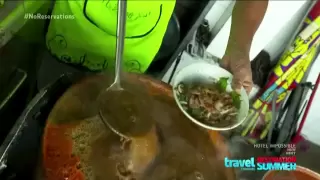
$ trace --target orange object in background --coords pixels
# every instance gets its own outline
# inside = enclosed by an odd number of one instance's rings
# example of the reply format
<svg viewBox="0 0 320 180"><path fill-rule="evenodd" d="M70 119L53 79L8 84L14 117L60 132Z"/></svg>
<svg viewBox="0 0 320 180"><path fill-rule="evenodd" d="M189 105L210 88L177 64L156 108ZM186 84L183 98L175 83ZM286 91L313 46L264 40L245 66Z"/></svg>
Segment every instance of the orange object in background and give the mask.
<svg viewBox="0 0 320 180"><path fill-rule="evenodd" d="M263 180L320 180L320 174L317 173L309 169L299 166L296 167L298 168L294 171L268 171L264 176L262 179Z"/></svg>

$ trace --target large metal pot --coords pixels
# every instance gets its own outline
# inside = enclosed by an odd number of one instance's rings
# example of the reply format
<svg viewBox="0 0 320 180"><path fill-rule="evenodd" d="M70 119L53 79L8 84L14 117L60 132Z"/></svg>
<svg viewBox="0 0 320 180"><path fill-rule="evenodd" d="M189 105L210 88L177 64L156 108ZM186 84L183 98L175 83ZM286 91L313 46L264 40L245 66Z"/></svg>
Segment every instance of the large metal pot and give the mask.
<svg viewBox="0 0 320 180"><path fill-rule="evenodd" d="M40 166L44 168L45 177L56 180L68 178L69 180L74 179L82 179L90 177L97 179L101 178L111 180L116 179L116 165L131 156L126 155L131 153L131 149L121 149L120 137L113 133L104 126L98 115L98 108L96 103L96 99L100 92L110 85L111 79L105 75L95 75L84 78L76 83L63 94L55 104L48 116L43 138L42 155ZM198 179L202 177L205 179L234 179L234 174L232 170L225 169L223 160L228 154L225 148L222 137L216 132L212 131L209 132L199 128L186 119L184 115L179 111L173 99L171 90L168 85L156 80L154 80L142 75L128 74L125 79L143 88L155 99L156 109L153 113L156 122L157 148L156 152L152 147L142 147L138 148L138 154L147 155L140 158L138 165L150 156L155 156L148 165L140 179L170 179L174 178L187 179ZM15 136L15 142L19 143L19 137ZM26 130L28 126L19 129L19 131ZM148 141L148 137L140 139L143 141ZM96 165L91 162L98 162L103 164ZM105 145L101 149L101 143ZM84 137L79 139L78 135ZM10 154L9 150L6 154ZM11 165L7 165L9 169Z"/></svg>

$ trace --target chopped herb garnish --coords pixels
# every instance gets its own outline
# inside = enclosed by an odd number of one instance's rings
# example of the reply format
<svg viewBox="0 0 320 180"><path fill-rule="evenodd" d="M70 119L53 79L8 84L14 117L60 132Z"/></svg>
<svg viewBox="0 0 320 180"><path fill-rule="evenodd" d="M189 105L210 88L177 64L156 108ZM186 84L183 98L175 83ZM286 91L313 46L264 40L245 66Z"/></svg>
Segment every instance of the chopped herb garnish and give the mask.
<svg viewBox="0 0 320 180"><path fill-rule="evenodd" d="M230 78L224 77L222 78L220 78L217 84L218 84L218 86L221 92L225 92L227 88L228 83L228 79Z"/></svg>
<svg viewBox="0 0 320 180"><path fill-rule="evenodd" d="M233 102L233 103L237 109L240 109L241 101L241 95L234 91L232 91L231 94Z"/></svg>

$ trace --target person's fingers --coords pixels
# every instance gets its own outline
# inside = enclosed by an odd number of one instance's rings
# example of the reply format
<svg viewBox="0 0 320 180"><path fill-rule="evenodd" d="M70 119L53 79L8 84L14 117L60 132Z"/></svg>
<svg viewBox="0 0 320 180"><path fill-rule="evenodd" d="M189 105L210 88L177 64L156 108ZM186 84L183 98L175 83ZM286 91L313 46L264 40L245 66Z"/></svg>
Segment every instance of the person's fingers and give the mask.
<svg viewBox="0 0 320 180"><path fill-rule="evenodd" d="M220 63L219 63L221 67L229 71L230 71L230 68L228 64L228 59L229 58L225 57L221 59Z"/></svg>
<svg viewBox="0 0 320 180"><path fill-rule="evenodd" d="M242 84L248 95L249 95L252 89L253 85L252 81L244 81Z"/></svg>
<svg viewBox="0 0 320 180"><path fill-rule="evenodd" d="M222 61L221 63L220 61L220 66L223 68L227 69L227 67L228 67L226 62Z"/></svg>
<svg viewBox="0 0 320 180"><path fill-rule="evenodd" d="M249 95L251 91L253 86L252 75L251 68L249 67L247 67L246 75L244 77L244 81L243 79L242 84L248 95Z"/></svg>
<svg viewBox="0 0 320 180"><path fill-rule="evenodd" d="M251 91L253 86L252 82L248 81L243 81L236 78L234 80L233 78L232 86L233 90L240 94L242 86L246 91L247 93L248 94L248 96Z"/></svg>
<svg viewBox="0 0 320 180"><path fill-rule="evenodd" d="M242 86L242 81L238 78L236 76L233 78L232 85L232 89L238 93L240 94Z"/></svg>
<svg viewBox="0 0 320 180"><path fill-rule="evenodd" d="M250 93L253 86L251 69L250 65L250 61L247 59L249 58L239 59L236 61L231 62L231 60L229 56L224 56L220 62L220 66L223 68L224 68L233 74L232 88L238 93L240 94L242 86L246 91L248 95Z"/></svg>
<svg viewBox="0 0 320 180"><path fill-rule="evenodd" d="M241 70L239 71L234 75L232 83L232 88L238 93L240 93L242 86L246 91L248 95L250 93L253 86L252 78L251 76L251 72L245 71L245 72Z"/></svg>

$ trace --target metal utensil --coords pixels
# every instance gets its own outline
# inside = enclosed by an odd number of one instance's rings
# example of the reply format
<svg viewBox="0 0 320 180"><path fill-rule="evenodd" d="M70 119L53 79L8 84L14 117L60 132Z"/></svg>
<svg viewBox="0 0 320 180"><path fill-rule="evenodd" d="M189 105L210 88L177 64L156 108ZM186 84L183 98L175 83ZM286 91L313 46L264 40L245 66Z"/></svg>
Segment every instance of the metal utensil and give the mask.
<svg viewBox="0 0 320 180"><path fill-rule="evenodd" d="M114 91L112 90L119 91L124 89L121 86L120 80L122 64L123 57L124 45L126 26L126 17L127 5L127 1L125 0L119 0L118 3L118 7L117 26L117 32L116 51L116 57L115 76L114 83L106 90L109 91Z"/></svg>
<svg viewBox="0 0 320 180"><path fill-rule="evenodd" d="M113 131L121 136L127 137L138 136L142 136L150 131L152 124L151 118L147 115L145 111L142 107L148 107L147 102L143 98L138 96L130 89L122 86L126 84L121 84L121 75L122 65L124 46L125 34L126 22L127 0L118 0L117 36L116 47L116 55L115 78L113 84L108 88L99 96L100 106L100 114L101 118L106 125ZM118 114L114 112L123 112Z"/></svg>

